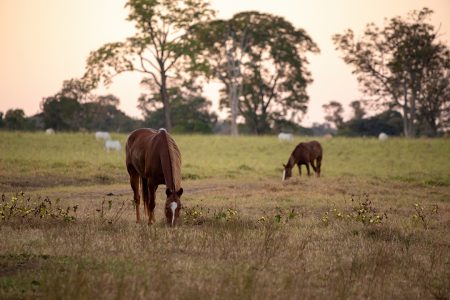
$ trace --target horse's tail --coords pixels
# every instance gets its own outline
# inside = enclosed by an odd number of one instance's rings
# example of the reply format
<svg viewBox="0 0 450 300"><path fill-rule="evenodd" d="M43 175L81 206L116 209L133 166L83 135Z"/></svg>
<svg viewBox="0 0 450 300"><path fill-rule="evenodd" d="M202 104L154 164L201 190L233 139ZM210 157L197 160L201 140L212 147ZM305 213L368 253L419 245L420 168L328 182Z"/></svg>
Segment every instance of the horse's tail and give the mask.
<svg viewBox="0 0 450 300"><path fill-rule="evenodd" d="M141 199L143 199L144 207L144 212L146 216L148 216L149 202L149 195L148 184L147 179L141 176L140 179L140 184L141 190L140 188L141 194Z"/></svg>

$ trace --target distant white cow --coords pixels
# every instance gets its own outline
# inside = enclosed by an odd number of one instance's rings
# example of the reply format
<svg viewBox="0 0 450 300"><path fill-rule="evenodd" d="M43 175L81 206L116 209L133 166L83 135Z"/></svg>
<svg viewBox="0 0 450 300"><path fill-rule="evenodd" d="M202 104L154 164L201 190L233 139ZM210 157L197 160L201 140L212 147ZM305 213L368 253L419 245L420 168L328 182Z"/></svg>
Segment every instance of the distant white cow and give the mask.
<svg viewBox="0 0 450 300"><path fill-rule="evenodd" d="M380 141L384 141L388 139L388 135L386 133L382 132L381 132L378 137L378 138Z"/></svg>
<svg viewBox="0 0 450 300"><path fill-rule="evenodd" d="M95 134L96 139L99 140L110 140L111 138L110 134L107 132L99 131L98 130Z"/></svg>
<svg viewBox="0 0 450 300"><path fill-rule="evenodd" d="M285 133L281 132L278 135L278 137L279 141L284 142L289 142L293 140L293 134L289 133Z"/></svg>
<svg viewBox="0 0 450 300"><path fill-rule="evenodd" d="M121 145L119 141L117 140L106 140L105 143L105 148L108 153L111 150L120 151L121 149Z"/></svg>
<svg viewBox="0 0 450 300"><path fill-rule="evenodd" d="M54 129L50 128L49 128L45 130L45 132L47 135L51 135L55 134L55 133Z"/></svg>

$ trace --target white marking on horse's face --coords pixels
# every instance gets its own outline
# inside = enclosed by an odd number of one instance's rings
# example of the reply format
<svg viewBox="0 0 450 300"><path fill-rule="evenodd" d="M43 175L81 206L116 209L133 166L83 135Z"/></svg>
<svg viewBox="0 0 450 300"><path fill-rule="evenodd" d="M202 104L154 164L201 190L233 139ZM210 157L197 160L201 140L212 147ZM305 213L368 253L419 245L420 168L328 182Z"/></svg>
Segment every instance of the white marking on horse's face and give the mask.
<svg viewBox="0 0 450 300"><path fill-rule="evenodd" d="M284 181L286 176L286 170L283 170L282 179L282 181Z"/></svg>
<svg viewBox="0 0 450 300"><path fill-rule="evenodd" d="M177 207L177 203L175 202L171 202L170 204L170 208L172 211L172 226L173 226L175 218L175 211Z"/></svg>

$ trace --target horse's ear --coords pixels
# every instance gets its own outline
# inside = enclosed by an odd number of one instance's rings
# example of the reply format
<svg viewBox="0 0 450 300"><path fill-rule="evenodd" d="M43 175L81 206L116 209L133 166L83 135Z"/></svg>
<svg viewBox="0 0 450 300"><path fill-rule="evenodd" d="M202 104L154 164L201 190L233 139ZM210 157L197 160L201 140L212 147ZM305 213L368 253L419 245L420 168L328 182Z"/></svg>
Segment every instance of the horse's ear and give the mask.
<svg viewBox="0 0 450 300"><path fill-rule="evenodd" d="M182 197L181 196L183 193L183 188L180 188L177 193L178 197Z"/></svg>
<svg viewBox="0 0 450 300"><path fill-rule="evenodd" d="M283 162L282 164L285 169L286 167L286 166Z"/></svg>
<svg viewBox="0 0 450 300"><path fill-rule="evenodd" d="M168 187L166 190L166 195L168 198L171 194L171 191Z"/></svg>

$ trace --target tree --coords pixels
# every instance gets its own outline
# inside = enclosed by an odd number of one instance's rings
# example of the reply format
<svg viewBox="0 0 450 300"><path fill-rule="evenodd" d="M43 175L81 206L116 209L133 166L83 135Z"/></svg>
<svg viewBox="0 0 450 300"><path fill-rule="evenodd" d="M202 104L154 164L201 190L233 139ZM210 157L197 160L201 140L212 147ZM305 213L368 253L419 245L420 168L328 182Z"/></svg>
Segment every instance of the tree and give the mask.
<svg viewBox="0 0 450 300"><path fill-rule="evenodd" d="M366 113L361 103L361 101L355 100L350 103L350 106L353 110L353 115L352 119L357 120L362 119Z"/></svg>
<svg viewBox="0 0 450 300"><path fill-rule="evenodd" d="M427 105L430 101L440 108L446 106L449 100L446 89L435 89L437 74L444 75L442 86L449 86L448 70L449 50L447 46L437 40L437 35L432 24L426 22L432 11L424 7L421 11L414 11L405 19L400 17L392 18L382 30L372 23L367 25L364 34L360 39L356 40L352 30L348 30L343 34L337 34L332 37L337 48L344 53L344 61L354 67L353 73L357 74L357 78L361 85L363 92L374 100L394 108L400 108L402 112L404 132L404 136L411 137L416 135L416 127L420 114L432 112L427 116L433 120L427 122L431 125L436 122L442 109L434 109Z"/></svg>
<svg viewBox="0 0 450 300"><path fill-rule="evenodd" d="M429 63L430 65L424 73L424 85L418 98L420 99L418 104L419 120L419 124L422 124L423 131L429 130L432 136L436 136L440 128L446 130L450 125L450 56L448 49L437 54L438 55L444 55L444 57L431 59ZM432 64L438 64L433 66Z"/></svg>
<svg viewBox="0 0 450 300"><path fill-rule="evenodd" d="M91 53L87 61L87 68L84 80L92 87L97 86L102 79L108 85L114 76L127 71L144 73L148 77L144 80L152 80L158 89L164 110L165 124L166 129L170 131L172 127L170 108L170 100L168 92L170 78L179 77L182 69L188 69L182 58L193 55L191 50L196 48L191 46L195 41L187 39L190 27L197 22L209 20L213 15L213 11L209 9L208 3L203 0L128 0L126 5L130 10L128 20L134 22L137 30L136 35L127 39L123 42L108 43Z"/></svg>
<svg viewBox="0 0 450 300"><path fill-rule="evenodd" d="M275 120L287 118L289 113L291 119L306 111L308 99L305 87L313 81L310 74L306 67L308 62L304 54L309 51L315 53L319 51L316 45L304 30L295 28L291 23L280 17L258 12L250 11L236 14L229 20L217 21L202 25L198 39L206 50L207 61L213 70L211 74L221 80L225 87L222 91L221 105L231 108L232 133L236 134L236 125L237 109L254 133L262 134L267 132Z"/></svg>
<svg viewBox="0 0 450 300"><path fill-rule="evenodd" d="M399 112L392 110L388 110L372 117L366 118L356 119L352 119L347 122L343 123L341 127L338 132L339 135L352 136L378 136L382 132L392 136L397 136L401 134L403 130L403 123L401 114Z"/></svg>
<svg viewBox="0 0 450 300"><path fill-rule="evenodd" d="M80 104L77 99L71 98L57 94L57 95L45 98L43 100L41 103L41 108L43 113L43 117L44 123L46 128L52 128L58 131L72 130L72 131L80 129L82 122L81 118L82 112L82 108Z"/></svg>
<svg viewBox="0 0 450 300"><path fill-rule="evenodd" d="M242 93L243 82L242 69L242 62L244 61L250 42L249 24L240 22L238 18L233 18L229 20L215 20L195 26L195 30L190 31L195 39L201 41L201 45L198 45L203 52L203 57L205 57L207 62L207 68L203 68L210 77L217 78L225 85L225 93L229 102L227 106L230 107L231 135L236 136L239 134L237 119L239 112L239 99ZM197 65L205 65L205 60L200 60Z"/></svg>
<svg viewBox="0 0 450 300"><path fill-rule="evenodd" d="M196 132L203 133L212 133L213 128L217 121L217 115L208 111L211 103L201 96L198 89L187 89L181 86L168 89L172 102L171 112L173 123L173 131L180 133L192 133ZM150 96L143 94L139 99L139 108L143 113L145 119L144 124L149 127L156 128L161 128L164 124L164 111L158 104L161 102L157 98L161 95L157 94Z"/></svg>
<svg viewBox="0 0 450 300"><path fill-rule="evenodd" d="M3 112L0 112L0 128L3 128L4 126Z"/></svg>
<svg viewBox="0 0 450 300"><path fill-rule="evenodd" d="M323 108L325 112L325 120L329 122L334 124L337 129L341 128L341 127L343 123L343 119L342 115L343 111L342 104L338 102L334 101L331 101L327 104L322 105Z"/></svg>
<svg viewBox="0 0 450 300"><path fill-rule="evenodd" d="M24 130L26 127L26 119L24 111L21 109L9 109L6 113L4 119L5 128L9 130Z"/></svg>
<svg viewBox="0 0 450 300"><path fill-rule="evenodd" d="M72 99L77 99L80 103L83 102L91 101L93 97L94 96L90 93L90 89L86 82L80 79L76 78L71 78L73 79L65 80L63 81L63 85L61 89L58 93L59 96Z"/></svg>

